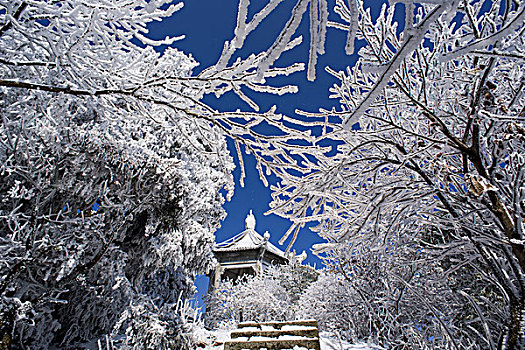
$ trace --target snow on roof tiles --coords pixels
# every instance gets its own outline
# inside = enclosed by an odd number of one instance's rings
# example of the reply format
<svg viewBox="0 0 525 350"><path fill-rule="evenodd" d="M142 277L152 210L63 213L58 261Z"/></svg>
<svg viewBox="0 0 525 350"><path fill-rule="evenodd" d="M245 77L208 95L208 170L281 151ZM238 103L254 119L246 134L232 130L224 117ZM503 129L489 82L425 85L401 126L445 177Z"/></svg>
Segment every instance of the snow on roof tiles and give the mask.
<svg viewBox="0 0 525 350"><path fill-rule="evenodd" d="M248 228L248 229L225 241L214 245L213 250L215 252L238 251L257 249L266 244L266 249L271 252L281 257L286 258L286 254L281 250L266 239L258 233L252 228Z"/></svg>

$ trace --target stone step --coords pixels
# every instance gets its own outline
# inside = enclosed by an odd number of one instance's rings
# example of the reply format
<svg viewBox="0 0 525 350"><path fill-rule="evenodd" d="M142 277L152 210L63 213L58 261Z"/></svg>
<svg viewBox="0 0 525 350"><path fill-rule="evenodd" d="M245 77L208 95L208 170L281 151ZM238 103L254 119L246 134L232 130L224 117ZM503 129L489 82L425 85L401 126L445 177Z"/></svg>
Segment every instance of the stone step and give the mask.
<svg viewBox="0 0 525 350"><path fill-rule="evenodd" d="M294 321L280 321L258 322L242 322L238 324L238 329L231 332L231 340L224 342L224 350L258 350L262 349L271 350L277 350L292 349L297 346L313 350L320 350L319 334L317 321L313 320L296 320Z"/></svg>
<svg viewBox="0 0 525 350"><path fill-rule="evenodd" d="M303 328L291 329L286 329L262 330L257 329L257 330L250 329L244 330L242 328L231 332L231 338L247 337L260 336L264 337L277 338L284 335L298 336L309 337L314 338L319 336L317 327L303 326L299 326ZM289 326L295 326L294 324ZM244 328L249 328L248 326Z"/></svg>
<svg viewBox="0 0 525 350"><path fill-rule="evenodd" d="M298 346L313 350L320 350L319 338L301 338L297 339L276 339L254 340L245 341L241 340L232 340L224 342L224 350L258 350L265 348L268 350L273 350L292 349L296 346Z"/></svg>
<svg viewBox="0 0 525 350"><path fill-rule="evenodd" d="M270 326L279 329L285 325L292 325L305 326L318 327L318 324L316 320L297 320L293 321L278 321L256 322L250 321L238 323L238 328L253 327L261 328L261 326Z"/></svg>

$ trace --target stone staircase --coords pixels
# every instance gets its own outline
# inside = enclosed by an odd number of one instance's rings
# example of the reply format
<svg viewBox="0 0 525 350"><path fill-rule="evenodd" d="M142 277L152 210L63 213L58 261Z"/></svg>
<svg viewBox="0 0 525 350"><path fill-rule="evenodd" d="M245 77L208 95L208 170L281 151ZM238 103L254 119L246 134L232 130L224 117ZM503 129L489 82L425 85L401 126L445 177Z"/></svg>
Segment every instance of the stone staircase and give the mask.
<svg viewBox="0 0 525 350"><path fill-rule="evenodd" d="M299 320L295 321L285 321L281 322L277 321L265 322L242 322L238 324L238 329L231 332L231 340L224 342L224 350L257 350L264 349L271 350L292 349L296 346L312 350L320 350L318 326L317 321L313 320Z"/></svg>

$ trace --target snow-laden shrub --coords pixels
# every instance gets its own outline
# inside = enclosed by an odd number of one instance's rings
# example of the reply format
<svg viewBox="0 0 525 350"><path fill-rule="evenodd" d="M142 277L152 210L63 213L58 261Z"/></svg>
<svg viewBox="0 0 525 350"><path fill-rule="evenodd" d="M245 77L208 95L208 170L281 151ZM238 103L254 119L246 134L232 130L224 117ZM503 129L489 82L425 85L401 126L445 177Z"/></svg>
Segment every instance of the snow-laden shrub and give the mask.
<svg viewBox="0 0 525 350"><path fill-rule="evenodd" d="M318 321L320 330L327 331L340 335L343 339L356 340L354 332L355 325L354 322L357 309L355 292L351 290L350 286L333 274L326 273L322 273L317 281L311 284L302 294L298 304L299 305L297 315L299 318L314 319Z"/></svg>
<svg viewBox="0 0 525 350"><path fill-rule="evenodd" d="M499 312L502 302L492 285L486 283L482 274L471 275L465 267L444 274L449 265L454 263L463 256L449 252L449 256L444 257L424 248L404 235L392 235L387 242L388 249L374 247L371 240L367 246L338 245L325 256L326 268L316 282L312 283L300 298L297 316L317 319L321 331L327 331L351 342L370 341L386 348L399 349L446 349L454 343L465 348L473 348L487 341L482 330L477 330L478 322L484 322L493 327L501 327L503 321ZM457 290L468 290L471 295L481 295L477 310L472 310L470 296ZM493 315L491 319L478 319L484 313Z"/></svg>
<svg viewBox="0 0 525 350"><path fill-rule="evenodd" d="M209 326L232 326L241 321L282 321L295 318L297 308L297 302L310 283L314 282L319 275L311 266L305 266L295 263L285 265L268 267L261 273L254 276L247 276L236 281L228 280L222 281L214 291L207 296L207 304L206 321Z"/></svg>

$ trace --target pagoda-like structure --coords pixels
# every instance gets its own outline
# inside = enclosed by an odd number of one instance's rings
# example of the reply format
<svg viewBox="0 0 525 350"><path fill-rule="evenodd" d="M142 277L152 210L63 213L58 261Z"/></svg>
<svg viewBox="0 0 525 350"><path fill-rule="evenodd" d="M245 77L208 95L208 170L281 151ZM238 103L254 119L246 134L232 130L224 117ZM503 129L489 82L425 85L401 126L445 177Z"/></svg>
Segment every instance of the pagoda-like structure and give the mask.
<svg viewBox="0 0 525 350"><path fill-rule="evenodd" d="M274 264L285 264L289 259L286 253L278 248L269 241L270 235L267 231L262 235L255 231L256 220L251 209L245 220L245 230L224 242L218 243L213 246L212 250L218 263L210 276L210 282L209 291L215 289L220 281L227 278L235 280L244 275L253 275L263 271L265 267Z"/></svg>

